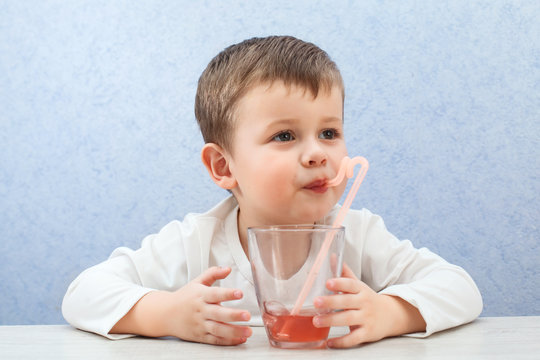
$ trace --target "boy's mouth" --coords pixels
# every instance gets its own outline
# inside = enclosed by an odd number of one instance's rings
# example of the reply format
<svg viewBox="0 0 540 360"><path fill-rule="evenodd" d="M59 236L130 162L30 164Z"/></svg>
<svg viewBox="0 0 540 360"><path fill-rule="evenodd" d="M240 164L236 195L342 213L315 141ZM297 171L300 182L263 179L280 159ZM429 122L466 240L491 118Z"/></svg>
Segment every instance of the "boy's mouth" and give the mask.
<svg viewBox="0 0 540 360"><path fill-rule="evenodd" d="M305 189L310 190L316 193L321 193L321 194L326 192L328 188L326 180L315 180L304 187Z"/></svg>

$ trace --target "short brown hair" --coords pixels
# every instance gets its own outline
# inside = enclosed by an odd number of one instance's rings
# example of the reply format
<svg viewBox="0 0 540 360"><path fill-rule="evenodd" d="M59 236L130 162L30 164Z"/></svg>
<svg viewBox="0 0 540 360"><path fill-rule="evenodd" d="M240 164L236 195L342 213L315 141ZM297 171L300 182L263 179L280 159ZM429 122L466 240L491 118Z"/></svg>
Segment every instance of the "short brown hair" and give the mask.
<svg viewBox="0 0 540 360"><path fill-rule="evenodd" d="M305 87L316 98L320 89L330 91L333 86L339 86L344 94L344 88L341 75L336 65L324 51L315 45L290 36L272 36L261 38L252 38L226 48L211 60L199 79L195 102L195 115L206 143L215 143L230 151L233 137L235 107L239 99L243 96L254 86L279 80L283 81L286 86L297 85Z"/></svg>

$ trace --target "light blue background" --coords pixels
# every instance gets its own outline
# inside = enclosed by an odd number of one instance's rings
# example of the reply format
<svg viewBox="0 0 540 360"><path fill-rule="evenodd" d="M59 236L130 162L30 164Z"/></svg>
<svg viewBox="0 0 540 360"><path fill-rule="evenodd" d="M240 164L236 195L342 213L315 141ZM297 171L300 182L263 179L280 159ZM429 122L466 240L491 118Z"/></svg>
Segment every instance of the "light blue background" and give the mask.
<svg viewBox="0 0 540 360"><path fill-rule="evenodd" d="M84 269L103 260L118 246L138 247L142 238L187 213L205 211L227 195L210 181L198 157L202 142L192 111L198 77L211 58L226 46L254 36L290 34L320 45L339 65L346 83L346 134L350 155L364 155L372 165L354 204L382 215L389 229L399 237L411 239L417 246L426 246L470 272L484 296L484 316L540 315L539 176L540 136L540 1L525 1L25 1L0 1L0 324L45 324L64 323L59 307L68 284Z"/></svg>

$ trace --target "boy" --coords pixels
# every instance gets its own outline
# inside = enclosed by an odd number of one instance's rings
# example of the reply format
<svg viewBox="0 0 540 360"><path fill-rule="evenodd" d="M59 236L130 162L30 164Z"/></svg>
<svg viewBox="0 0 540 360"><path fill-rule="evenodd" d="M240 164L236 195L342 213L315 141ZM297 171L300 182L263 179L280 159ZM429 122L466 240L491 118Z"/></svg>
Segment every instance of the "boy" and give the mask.
<svg viewBox="0 0 540 360"><path fill-rule="evenodd" d="M337 203L345 189L346 181L336 187L328 187L325 182L336 175L341 159L347 154L343 133L344 86L338 69L325 52L314 45L291 37L276 37L250 39L225 49L212 60L200 78L196 98L195 111L205 142L201 157L213 181L233 195L205 214L189 214L182 222L172 221L157 234L145 238L139 251L117 248L108 260L83 272L69 287L63 302L63 316L74 326L112 338L119 338L135 334L150 336L174 336L185 340L224 345L233 345L245 342L252 332L248 325L261 325L247 253L247 226L286 224L330 223L337 210ZM343 311L314 317L314 326L349 326L351 331L345 336L328 340L329 347L349 347L395 335L415 333L420 336L471 321L481 313L482 303L477 287L464 270L447 262L425 249L416 249L407 241L399 241L387 231L381 219L365 210L350 210L343 224L346 229L346 245L342 277L330 280L326 285L335 295L317 298L314 305Z"/></svg>

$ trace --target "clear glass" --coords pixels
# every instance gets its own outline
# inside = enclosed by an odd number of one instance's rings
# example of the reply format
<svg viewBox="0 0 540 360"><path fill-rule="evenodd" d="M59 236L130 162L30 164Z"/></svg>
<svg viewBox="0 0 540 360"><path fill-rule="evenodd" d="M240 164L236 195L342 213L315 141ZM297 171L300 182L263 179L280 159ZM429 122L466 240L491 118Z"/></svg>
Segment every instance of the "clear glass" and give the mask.
<svg viewBox="0 0 540 360"><path fill-rule="evenodd" d="M320 348L325 346L330 328L314 328L312 321L315 315L329 312L329 309L316 309L312 301L318 296L332 294L326 287L326 280L341 275L344 243L344 228L321 225L286 225L248 228L249 253L257 298L270 344L275 347L284 348ZM315 276L310 290L307 294L302 306L296 314L292 312L308 278L319 253L323 254L318 272ZM324 243L329 244L328 251L320 251Z"/></svg>

